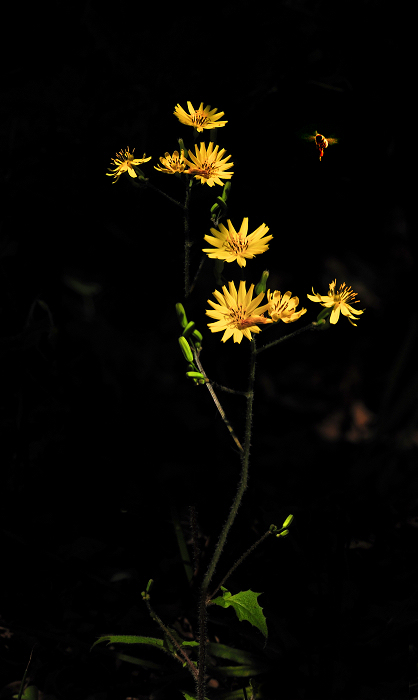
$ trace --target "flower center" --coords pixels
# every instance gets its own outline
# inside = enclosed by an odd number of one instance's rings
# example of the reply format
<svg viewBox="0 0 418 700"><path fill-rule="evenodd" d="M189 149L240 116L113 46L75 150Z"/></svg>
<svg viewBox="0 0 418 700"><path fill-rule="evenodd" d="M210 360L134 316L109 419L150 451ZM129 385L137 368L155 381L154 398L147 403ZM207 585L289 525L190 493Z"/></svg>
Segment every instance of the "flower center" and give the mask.
<svg viewBox="0 0 418 700"><path fill-rule="evenodd" d="M240 328L245 327L246 317L243 307L240 305L235 309L230 308L230 319L229 324L236 327L240 329Z"/></svg>
<svg viewBox="0 0 418 700"><path fill-rule="evenodd" d="M225 243L225 248L228 252L232 252L237 254L241 254L248 250L248 241L243 241L240 239L235 239L229 236Z"/></svg>
<svg viewBox="0 0 418 700"><path fill-rule="evenodd" d="M346 304L349 300L353 300L357 293L353 292L351 287L346 288L346 284L342 283L339 288L338 292L334 292L331 288L330 295L333 299L334 303L339 304ZM360 300L357 300L353 303L356 303Z"/></svg>
<svg viewBox="0 0 418 700"><path fill-rule="evenodd" d="M192 118L193 122L198 126L201 126L207 123L208 119L207 115L204 114L204 112L196 111Z"/></svg>

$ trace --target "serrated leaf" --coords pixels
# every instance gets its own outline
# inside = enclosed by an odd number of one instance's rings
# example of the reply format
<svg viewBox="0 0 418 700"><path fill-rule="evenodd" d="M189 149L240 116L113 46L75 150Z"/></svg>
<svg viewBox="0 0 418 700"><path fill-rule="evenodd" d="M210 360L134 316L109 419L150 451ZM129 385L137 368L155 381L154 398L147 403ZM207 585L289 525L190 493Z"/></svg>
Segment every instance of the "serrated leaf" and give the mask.
<svg viewBox="0 0 418 700"><path fill-rule="evenodd" d="M267 639L268 634L266 620L261 607L257 600L258 596L262 593L257 593L250 590L240 592L240 593L233 595L222 586L223 595L212 600L212 603L225 608L232 606L236 613L239 620L246 620L259 629Z"/></svg>

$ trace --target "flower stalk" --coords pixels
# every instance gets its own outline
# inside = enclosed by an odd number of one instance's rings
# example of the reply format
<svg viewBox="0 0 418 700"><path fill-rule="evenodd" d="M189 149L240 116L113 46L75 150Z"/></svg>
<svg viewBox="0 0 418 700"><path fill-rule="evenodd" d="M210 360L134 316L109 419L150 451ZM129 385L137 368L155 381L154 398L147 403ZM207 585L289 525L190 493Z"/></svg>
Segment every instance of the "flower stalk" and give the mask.
<svg viewBox="0 0 418 700"><path fill-rule="evenodd" d="M210 584L230 530L235 519L245 491L248 485L249 463L253 410L256 357L256 340L252 337L251 342L250 368L247 395L244 450L241 454L241 475L239 485L227 519L222 530L210 563L202 584L199 609L199 668L196 688L197 700L204 700L205 694L206 644L207 606L211 600L208 594Z"/></svg>

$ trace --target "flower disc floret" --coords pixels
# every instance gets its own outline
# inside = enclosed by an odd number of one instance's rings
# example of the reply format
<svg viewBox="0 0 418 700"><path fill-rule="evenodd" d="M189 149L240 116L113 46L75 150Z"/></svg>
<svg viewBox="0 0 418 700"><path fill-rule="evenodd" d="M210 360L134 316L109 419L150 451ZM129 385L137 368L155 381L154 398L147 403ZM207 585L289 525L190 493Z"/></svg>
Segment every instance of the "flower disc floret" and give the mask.
<svg viewBox="0 0 418 700"><path fill-rule="evenodd" d="M329 284L329 290L327 295L322 295L315 293L312 287L313 294L306 296L312 301L321 303L322 307L332 308L330 316L330 323L335 325L338 321L341 313L348 318L352 326L358 326L352 319L356 320L356 316L362 314L365 310L356 310L346 302L352 301L357 294L351 288L346 286L343 282L337 292L336 287L336 279ZM359 303L358 299L352 303Z"/></svg>
<svg viewBox="0 0 418 700"><path fill-rule="evenodd" d="M270 247L266 244L274 237L272 235L266 236L269 229L264 223L260 226L252 233L248 235L248 218L244 218L239 231L237 232L229 219L227 221L228 229L221 222L219 225L219 230L212 228L210 230L213 236L205 235L203 238L215 248L210 248L202 249L210 258L214 258L230 262L236 261L240 267L246 267L246 259L254 258L258 254L265 252Z"/></svg>
<svg viewBox="0 0 418 700"><path fill-rule="evenodd" d="M181 173L185 170L184 157L184 151L182 151L180 156L179 153L176 149L171 156L167 151L164 156L159 158L161 164L165 167L161 168L160 166L154 166L155 169L161 172L169 174Z"/></svg>
<svg viewBox="0 0 418 700"><path fill-rule="evenodd" d="M271 293L269 289L267 293L268 303L268 313L274 323L280 320L286 323L290 323L299 319L308 310L304 307L298 311L295 310L299 303L299 297L292 297L290 291L288 291L283 295L277 290Z"/></svg>
<svg viewBox="0 0 418 700"><path fill-rule="evenodd" d="M191 160L184 159L185 163L190 166L185 172L200 180L202 184L206 183L211 187L215 184L224 185L221 179L230 179L234 173L228 173L224 172L235 164L231 163L227 163L231 156L224 158L225 148L218 152L218 144L214 148L214 143L210 142L207 150L205 144L201 141L200 148L195 144L195 156L189 149L188 154Z"/></svg>
<svg viewBox="0 0 418 700"><path fill-rule="evenodd" d="M243 336L251 340L251 333L260 333L259 325L263 324L272 323L271 319L264 318L263 313L268 309L268 304L259 306L265 295L263 292L253 299L254 283L246 292L246 281L241 281L237 292L234 282L228 282L229 291L224 284L222 288L223 293L216 290L212 293L218 303L208 300L213 310L206 310L206 315L217 320L212 323L208 323L211 332L225 331L221 341L224 342L233 336L234 343L241 343Z"/></svg>
<svg viewBox="0 0 418 700"><path fill-rule="evenodd" d="M133 167L149 161L150 161L152 157L146 158L145 153L143 158L134 158L133 154L135 149L135 147L132 152L132 154L128 148L117 153L116 157L111 159L111 161L116 167L107 169L111 172L105 174L114 178L114 184L116 183L121 175L126 171L133 178L139 177Z"/></svg>
<svg viewBox="0 0 418 700"><path fill-rule="evenodd" d="M228 121L218 121L224 114L224 112L217 113L217 108L211 110L211 106L203 107L203 101L197 110L194 109L192 104L189 100L187 103L189 114L178 104L176 105L174 113L181 123L194 127L199 132L203 132L204 129L213 129L217 127L222 127L226 125Z"/></svg>

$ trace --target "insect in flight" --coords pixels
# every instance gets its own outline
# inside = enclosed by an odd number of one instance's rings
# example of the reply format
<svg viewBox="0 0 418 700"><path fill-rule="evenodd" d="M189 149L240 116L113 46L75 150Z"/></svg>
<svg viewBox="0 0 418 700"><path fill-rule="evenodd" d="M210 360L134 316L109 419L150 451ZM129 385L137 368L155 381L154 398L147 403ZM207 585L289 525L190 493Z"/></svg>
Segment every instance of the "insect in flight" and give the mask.
<svg viewBox="0 0 418 700"><path fill-rule="evenodd" d="M324 150L330 145L338 143L338 139L329 137L327 138L315 131L315 135L306 136L305 139L310 141L314 141L316 147L319 151L319 160L321 160L324 154Z"/></svg>

